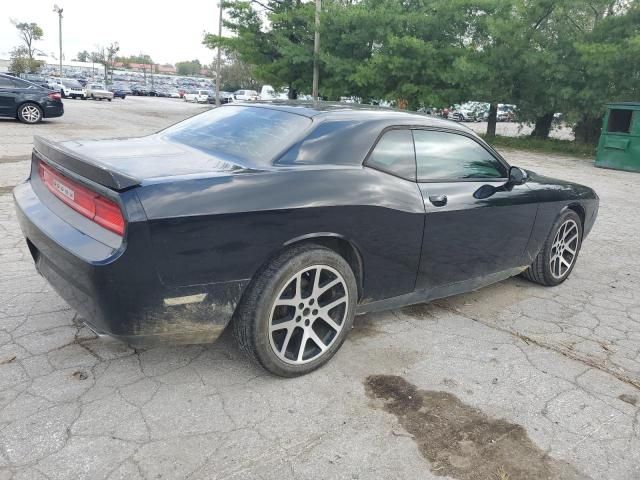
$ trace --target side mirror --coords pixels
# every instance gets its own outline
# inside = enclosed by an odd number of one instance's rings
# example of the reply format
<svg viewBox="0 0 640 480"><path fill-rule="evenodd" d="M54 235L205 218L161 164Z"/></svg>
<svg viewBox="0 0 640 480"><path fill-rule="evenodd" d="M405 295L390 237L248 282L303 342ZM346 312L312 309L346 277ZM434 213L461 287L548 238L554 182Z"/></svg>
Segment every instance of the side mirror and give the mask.
<svg viewBox="0 0 640 480"><path fill-rule="evenodd" d="M513 186L518 185L522 185L527 181L528 177L527 172L522 169L513 165L509 170L509 177L508 184Z"/></svg>

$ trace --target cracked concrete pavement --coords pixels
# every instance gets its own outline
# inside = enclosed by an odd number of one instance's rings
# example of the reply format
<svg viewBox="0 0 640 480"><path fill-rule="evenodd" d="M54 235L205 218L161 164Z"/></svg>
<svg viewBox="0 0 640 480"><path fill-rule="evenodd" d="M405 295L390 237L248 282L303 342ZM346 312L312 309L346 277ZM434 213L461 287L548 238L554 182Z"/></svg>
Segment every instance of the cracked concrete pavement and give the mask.
<svg viewBox="0 0 640 480"><path fill-rule="evenodd" d="M0 125L0 199L0 479L148 479L155 478L224 479L316 478L355 479L442 479L439 461L464 466L469 458L465 434L454 420L444 427L460 445L458 456L445 449L425 455L417 434L421 428L387 412L364 388L373 375L393 375L422 392L442 392L473 411L523 429L545 458L568 465L579 478L640 479L640 268L637 174L596 169L583 160L512 151L503 152L512 164L593 186L601 197L600 215L570 279L558 288L544 288L516 278L478 291L424 305L358 317L348 340L328 366L303 378L287 380L272 377L244 360L227 331L214 346L165 347L136 351L114 340L95 337L37 273L16 222L9 188L25 177L28 162L20 160L30 148L20 140L51 129L58 138L109 136L147 133L195 112L201 107L174 103L165 111L159 107L165 99L128 99L123 103L96 104L68 101L66 116L35 128L3 121ZM121 122L109 121L99 134L65 127L65 120L74 126L86 121L87 113L122 117ZM496 464L496 479L503 466Z"/></svg>

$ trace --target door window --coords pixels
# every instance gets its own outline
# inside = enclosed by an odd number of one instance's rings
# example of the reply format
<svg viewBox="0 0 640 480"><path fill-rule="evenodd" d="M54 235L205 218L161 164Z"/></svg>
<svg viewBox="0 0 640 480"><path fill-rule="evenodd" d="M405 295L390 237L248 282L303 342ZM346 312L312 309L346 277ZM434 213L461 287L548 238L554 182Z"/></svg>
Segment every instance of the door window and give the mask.
<svg viewBox="0 0 640 480"><path fill-rule="evenodd" d="M416 172L415 155L411 131L407 129L399 129L397 130L391 130L385 133L378 142L368 158L366 162L367 166L404 178L408 180L415 181L416 177Z"/></svg>
<svg viewBox="0 0 640 480"><path fill-rule="evenodd" d="M471 179L487 179L494 178L499 179L507 177L506 167L481 145L469 137L452 133L423 130L413 130L413 136L415 145L418 181L455 181Z"/></svg>

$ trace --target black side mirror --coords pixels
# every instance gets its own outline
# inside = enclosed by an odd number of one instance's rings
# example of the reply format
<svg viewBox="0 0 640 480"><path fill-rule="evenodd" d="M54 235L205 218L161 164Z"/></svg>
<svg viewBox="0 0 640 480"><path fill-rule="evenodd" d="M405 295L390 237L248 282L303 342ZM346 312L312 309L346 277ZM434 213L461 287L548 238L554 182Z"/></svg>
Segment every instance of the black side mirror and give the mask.
<svg viewBox="0 0 640 480"><path fill-rule="evenodd" d="M512 166L509 170L509 177L508 184L514 186L523 184L527 181L528 177L526 171L516 166Z"/></svg>

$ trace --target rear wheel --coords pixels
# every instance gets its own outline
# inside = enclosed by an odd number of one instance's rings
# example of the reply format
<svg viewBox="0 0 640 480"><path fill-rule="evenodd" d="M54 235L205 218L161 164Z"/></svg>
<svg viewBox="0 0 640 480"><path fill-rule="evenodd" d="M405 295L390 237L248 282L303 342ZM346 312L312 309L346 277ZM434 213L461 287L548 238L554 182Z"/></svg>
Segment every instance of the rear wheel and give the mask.
<svg viewBox="0 0 640 480"><path fill-rule="evenodd" d="M540 252L531 265L522 275L529 280L547 286L555 286L565 281L572 271L576 263L581 246L582 236L582 223L580 217L572 210L566 210L555 222Z"/></svg>
<svg viewBox="0 0 640 480"><path fill-rule="evenodd" d="M320 246L308 245L293 248L275 259L257 275L245 294L234 318L234 333L240 347L250 358L272 373L282 376L291 377L308 373L328 362L341 346L352 326L356 305L357 289L355 277L348 263L334 251Z"/></svg>
<svg viewBox="0 0 640 480"><path fill-rule="evenodd" d="M29 124L35 124L41 121L43 116L41 108L37 104L33 103L25 103L19 107L18 112L18 118L21 122Z"/></svg>

